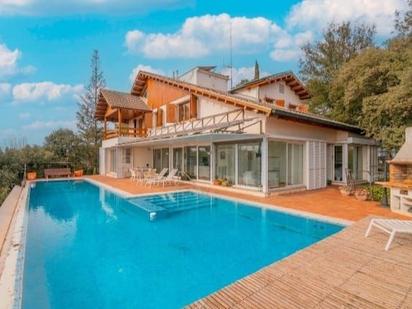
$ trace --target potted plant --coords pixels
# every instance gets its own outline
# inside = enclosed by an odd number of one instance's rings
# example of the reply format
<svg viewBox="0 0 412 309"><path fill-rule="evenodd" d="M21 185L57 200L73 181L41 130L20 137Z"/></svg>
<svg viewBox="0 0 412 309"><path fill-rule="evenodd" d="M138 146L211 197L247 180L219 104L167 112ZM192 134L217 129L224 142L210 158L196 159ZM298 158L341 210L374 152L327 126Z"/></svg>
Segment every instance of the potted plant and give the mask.
<svg viewBox="0 0 412 309"><path fill-rule="evenodd" d="M74 177L82 177L84 173L83 169L77 169L79 170L75 170L74 173Z"/></svg>
<svg viewBox="0 0 412 309"><path fill-rule="evenodd" d="M344 196L349 196L353 194L351 193L353 193L351 188L348 186L343 186L339 187L339 189L340 193Z"/></svg>
<svg viewBox="0 0 412 309"><path fill-rule="evenodd" d="M221 184L222 186L229 187L231 186L231 184L230 180L229 180L225 178L225 180L224 178Z"/></svg>
<svg viewBox="0 0 412 309"><path fill-rule="evenodd" d="M34 171L27 172L27 176L26 174L27 180L35 180L37 177L37 173L35 171Z"/></svg>
<svg viewBox="0 0 412 309"><path fill-rule="evenodd" d="M363 188L360 188L355 191L355 195L356 199L360 200L365 201L368 199L369 195L369 193L367 189Z"/></svg>
<svg viewBox="0 0 412 309"><path fill-rule="evenodd" d="M213 181L213 185L221 185L222 184L222 180L220 179L216 179Z"/></svg>

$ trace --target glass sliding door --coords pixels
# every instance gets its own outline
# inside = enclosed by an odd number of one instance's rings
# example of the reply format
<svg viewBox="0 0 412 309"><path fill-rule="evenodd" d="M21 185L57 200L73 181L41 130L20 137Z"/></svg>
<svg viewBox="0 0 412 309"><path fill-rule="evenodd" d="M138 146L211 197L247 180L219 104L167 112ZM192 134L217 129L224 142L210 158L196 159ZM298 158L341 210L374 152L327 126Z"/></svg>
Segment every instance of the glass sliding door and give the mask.
<svg viewBox="0 0 412 309"><path fill-rule="evenodd" d="M210 180L210 146L199 146L198 149L198 179L205 180Z"/></svg>
<svg viewBox="0 0 412 309"><path fill-rule="evenodd" d="M334 148L334 180L337 181L343 181L343 146L341 145L335 145Z"/></svg>
<svg viewBox="0 0 412 309"><path fill-rule="evenodd" d="M273 141L268 141L268 183L269 187L273 188L286 186L287 182L287 143L283 142Z"/></svg>
<svg viewBox="0 0 412 309"><path fill-rule="evenodd" d="M197 179L197 147L195 146L184 147L184 166L186 174L187 174L193 179Z"/></svg>
<svg viewBox="0 0 412 309"><path fill-rule="evenodd" d="M183 149L181 148L174 148L173 151L173 168L178 170L180 172L182 171L183 153Z"/></svg>
<svg viewBox="0 0 412 309"><path fill-rule="evenodd" d="M153 154L153 167L157 170L155 171L160 172L161 170L162 165L161 154L161 149L154 149Z"/></svg>
<svg viewBox="0 0 412 309"><path fill-rule="evenodd" d="M352 174L353 179L358 180L362 180L363 178L363 157L362 146L356 145L349 145L348 148L348 167Z"/></svg>
<svg viewBox="0 0 412 309"><path fill-rule="evenodd" d="M167 148L163 148L162 150L161 148L162 161L161 170L163 170L165 168L169 168L169 149Z"/></svg>
<svg viewBox="0 0 412 309"><path fill-rule="evenodd" d="M169 149L167 148L164 148L160 149L154 149L153 152L153 166L156 170L158 173L164 168L169 168Z"/></svg>
<svg viewBox="0 0 412 309"><path fill-rule="evenodd" d="M303 184L304 156L304 148L303 144L297 143L291 143L276 141L268 141L268 184L270 188L274 188L283 187L289 185L298 185Z"/></svg>
<svg viewBox="0 0 412 309"><path fill-rule="evenodd" d="M229 180L233 184L235 184L235 169L236 167L235 162L236 144L216 144L216 168L215 175L216 173L216 179L225 179Z"/></svg>
<svg viewBox="0 0 412 309"><path fill-rule="evenodd" d="M294 185L303 184L303 144L288 144L288 185Z"/></svg>
<svg viewBox="0 0 412 309"><path fill-rule="evenodd" d="M238 145L238 184L241 185L258 187L261 186L261 142L254 142L252 143L246 143Z"/></svg>

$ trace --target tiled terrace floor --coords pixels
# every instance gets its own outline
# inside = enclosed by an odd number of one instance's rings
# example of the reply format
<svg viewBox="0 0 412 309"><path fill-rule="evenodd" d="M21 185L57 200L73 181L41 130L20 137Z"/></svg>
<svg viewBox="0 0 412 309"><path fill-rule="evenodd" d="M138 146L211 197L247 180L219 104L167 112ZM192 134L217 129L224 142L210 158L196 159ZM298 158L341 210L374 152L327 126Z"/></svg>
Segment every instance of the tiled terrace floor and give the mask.
<svg viewBox="0 0 412 309"><path fill-rule="evenodd" d="M128 179L119 179L103 176L90 176L90 178L105 184L132 194L139 194L157 192L163 192L189 188L195 189L206 192L210 192L261 203L288 208L341 219L353 221L357 221L370 215L400 218L404 217L393 213L387 208L380 207L379 203L368 201L365 202L357 200L353 197L346 197L341 195L337 187L332 186L324 189L274 196L266 197L259 197L245 193L231 192L219 187L209 187L181 184L177 186L166 186L165 188L157 186L149 187L137 184Z"/></svg>

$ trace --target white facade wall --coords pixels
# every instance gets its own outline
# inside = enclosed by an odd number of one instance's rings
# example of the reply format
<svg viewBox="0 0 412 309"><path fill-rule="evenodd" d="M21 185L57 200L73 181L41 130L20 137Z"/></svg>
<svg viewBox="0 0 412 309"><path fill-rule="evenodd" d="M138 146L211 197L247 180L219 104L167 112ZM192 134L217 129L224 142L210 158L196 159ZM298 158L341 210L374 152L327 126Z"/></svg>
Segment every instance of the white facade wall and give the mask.
<svg viewBox="0 0 412 309"><path fill-rule="evenodd" d="M197 68L192 70L179 77L179 80L194 84L205 87L221 91L228 91L228 78L222 75Z"/></svg>
<svg viewBox="0 0 412 309"><path fill-rule="evenodd" d="M273 83L264 85L259 87L259 92L258 90L259 98L259 99L264 100L266 96L267 97L274 99L278 99L286 101L285 102L285 107L289 106L289 104L293 104L295 105L299 104L304 103L295 93L284 81L280 81ZM280 85L282 85L284 90L284 94L280 92Z"/></svg>
<svg viewBox="0 0 412 309"><path fill-rule="evenodd" d="M141 167L146 167L148 163L151 168L153 164L153 151L151 147L134 147L132 149L132 153L133 161L132 163L134 168Z"/></svg>

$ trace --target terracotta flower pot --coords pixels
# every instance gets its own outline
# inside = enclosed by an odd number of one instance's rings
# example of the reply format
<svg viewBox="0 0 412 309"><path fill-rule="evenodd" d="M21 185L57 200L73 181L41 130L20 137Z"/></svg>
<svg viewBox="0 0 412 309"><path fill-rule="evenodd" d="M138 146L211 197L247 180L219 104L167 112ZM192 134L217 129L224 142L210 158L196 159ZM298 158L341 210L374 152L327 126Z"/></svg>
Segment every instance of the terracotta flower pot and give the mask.
<svg viewBox="0 0 412 309"><path fill-rule="evenodd" d="M74 173L74 177L82 177L84 173L83 170L83 169L79 170L75 170Z"/></svg>
<svg viewBox="0 0 412 309"><path fill-rule="evenodd" d="M365 190L359 190L355 192L355 197L357 200L366 201L368 199L368 195L369 195L367 191Z"/></svg>
<svg viewBox="0 0 412 309"><path fill-rule="evenodd" d="M213 185L221 185L222 183L220 179L217 179L213 180Z"/></svg>
<svg viewBox="0 0 412 309"><path fill-rule="evenodd" d="M344 196L350 196L352 193L350 189L346 187L340 187L339 189L340 193Z"/></svg>
<svg viewBox="0 0 412 309"><path fill-rule="evenodd" d="M27 180L35 180L37 177L37 173L35 172L28 172L26 176Z"/></svg>

